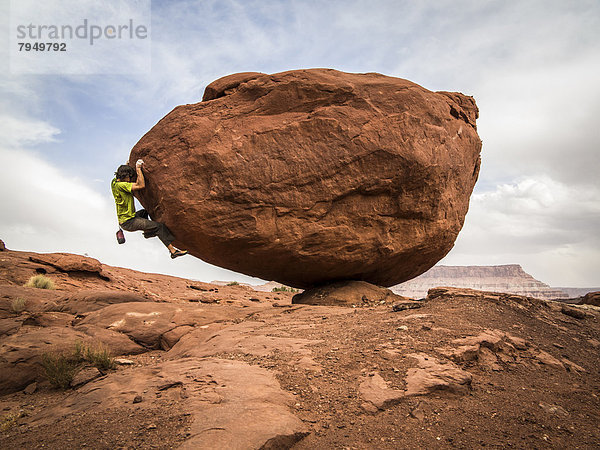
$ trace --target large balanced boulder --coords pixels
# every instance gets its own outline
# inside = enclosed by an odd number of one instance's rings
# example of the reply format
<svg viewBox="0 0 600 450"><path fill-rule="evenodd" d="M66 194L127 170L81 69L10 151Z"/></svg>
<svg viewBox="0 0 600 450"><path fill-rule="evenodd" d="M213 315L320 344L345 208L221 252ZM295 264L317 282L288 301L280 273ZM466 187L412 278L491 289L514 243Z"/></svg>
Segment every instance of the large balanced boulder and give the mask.
<svg viewBox="0 0 600 450"><path fill-rule="evenodd" d="M322 68L272 74L246 73L231 75L208 85L201 103L178 106L159 122L132 148L129 161L132 166L139 157L145 161L146 189L140 192L140 201L153 218L167 224L177 238L175 243L207 262L239 272L303 289L338 280L361 280L388 287L423 273L449 252L463 224L470 196L479 172L481 143L476 131L477 106L472 98L456 93L432 92L407 80L375 74L351 74Z"/></svg>

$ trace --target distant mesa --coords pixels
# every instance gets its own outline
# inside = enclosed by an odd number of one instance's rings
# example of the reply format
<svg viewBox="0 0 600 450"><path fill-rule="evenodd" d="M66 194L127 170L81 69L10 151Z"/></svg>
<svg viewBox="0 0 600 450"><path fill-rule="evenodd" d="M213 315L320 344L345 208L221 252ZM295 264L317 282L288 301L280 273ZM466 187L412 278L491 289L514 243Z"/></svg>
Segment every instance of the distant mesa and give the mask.
<svg viewBox="0 0 600 450"><path fill-rule="evenodd" d="M479 290L508 293L548 300L557 300L569 298L569 294L556 288L553 288L542 282L537 280L523 270L521 266L516 264L509 265L487 266L436 266L420 276L407 282L395 286L390 289L400 295L415 298L422 298L426 296L429 289L440 286L467 288Z"/></svg>
<svg viewBox="0 0 600 450"><path fill-rule="evenodd" d="M351 74L328 69L308 69L271 74L249 73L229 75L208 85L201 103L178 106L160 121L131 149L130 162L143 158L148 182L140 201L154 218L167 224L178 240L174 243L207 262L245 274L299 288L308 288L339 280L364 281L383 286L392 286L425 272L450 251L461 228L479 171L481 143L476 131L477 107L473 98L458 93L432 92L407 80L376 74Z"/></svg>

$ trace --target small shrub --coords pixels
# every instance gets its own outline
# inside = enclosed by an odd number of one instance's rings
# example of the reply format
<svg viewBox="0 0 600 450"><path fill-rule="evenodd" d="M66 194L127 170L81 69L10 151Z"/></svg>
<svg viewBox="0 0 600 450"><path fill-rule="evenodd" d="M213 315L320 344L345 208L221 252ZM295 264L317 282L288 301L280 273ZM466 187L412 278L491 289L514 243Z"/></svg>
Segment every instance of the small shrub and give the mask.
<svg viewBox="0 0 600 450"><path fill-rule="evenodd" d="M282 287L276 287L272 289L272 292L289 292L294 293L298 292L298 290L290 287L284 286L280 286Z"/></svg>
<svg viewBox="0 0 600 450"><path fill-rule="evenodd" d="M68 389L74 377L86 364L90 364L101 370L105 370L114 369L116 365L111 355L109 350L105 345L89 346L79 340L75 344L72 352L60 352L44 353L42 356L42 365L44 369L44 374L53 387L61 389Z"/></svg>
<svg viewBox="0 0 600 450"><path fill-rule="evenodd" d="M11 307L12 311L16 314L21 314L26 308L26 300L23 298L19 297L14 299L11 303Z"/></svg>
<svg viewBox="0 0 600 450"><path fill-rule="evenodd" d="M68 389L74 377L81 368L81 361L73 356L73 354L68 354L63 352L57 353L51 353L50 352L42 354L42 366L44 370L44 374L53 387L61 389Z"/></svg>
<svg viewBox="0 0 600 450"><path fill-rule="evenodd" d="M76 359L80 360L84 360L85 350L85 346L83 342L78 340L75 344L73 355Z"/></svg>
<svg viewBox="0 0 600 450"><path fill-rule="evenodd" d="M233 281L229 283L228 282L227 286L235 286L239 285L239 282L235 281Z"/></svg>
<svg viewBox="0 0 600 450"><path fill-rule="evenodd" d="M32 287L42 289L51 289L51 290L55 289L54 282L49 278L43 275L39 274L31 277L25 285L27 287Z"/></svg>

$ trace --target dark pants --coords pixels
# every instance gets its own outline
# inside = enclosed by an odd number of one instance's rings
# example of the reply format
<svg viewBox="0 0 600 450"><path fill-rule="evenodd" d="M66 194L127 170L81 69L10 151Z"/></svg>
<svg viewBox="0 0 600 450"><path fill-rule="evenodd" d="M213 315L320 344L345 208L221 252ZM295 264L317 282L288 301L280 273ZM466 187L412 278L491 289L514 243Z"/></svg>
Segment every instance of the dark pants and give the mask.
<svg viewBox="0 0 600 450"><path fill-rule="evenodd" d="M175 239L169 229L164 224L155 221L149 220L147 210L143 209L137 211L134 217L121 224L121 227L125 230L130 232L143 230L143 234L146 239L157 236L165 246L169 246Z"/></svg>

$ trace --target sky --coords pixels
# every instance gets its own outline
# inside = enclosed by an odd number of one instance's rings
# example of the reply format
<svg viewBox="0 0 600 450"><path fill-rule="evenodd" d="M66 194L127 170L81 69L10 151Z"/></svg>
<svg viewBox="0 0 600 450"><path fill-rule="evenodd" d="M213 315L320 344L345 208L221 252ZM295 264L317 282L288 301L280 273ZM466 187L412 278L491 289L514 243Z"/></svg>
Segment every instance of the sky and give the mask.
<svg viewBox="0 0 600 450"><path fill-rule="evenodd" d="M77 1L79 9L67 11L78 21L86 8L114 8L112 17L148 19L149 32L143 48L115 46L86 61L72 60L50 73L25 73L14 64L15 44L13 24L16 8L9 0L0 0L0 138L0 237L9 249L43 252L69 252L88 255L107 264L201 280L233 280L258 284L259 280L212 266L190 256L172 260L158 239L144 240L140 233L126 233L127 244L116 244L117 221L109 185L116 167L126 161L132 147L155 124L177 105L200 102L206 84L228 74L248 71L273 73L294 69L325 67L348 72L375 72L411 80L428 89L460 92L474 97L479 108L478 132L483 142L481 170L464 226L452 251L438 264L453 265L520 264L529 274L554 287L600 287L600 144L600 3L596 0L453 0L171 0ZM65 0L46 0L36 13L55 21ZM129 73L127 63L140 68Z"/></svg>

